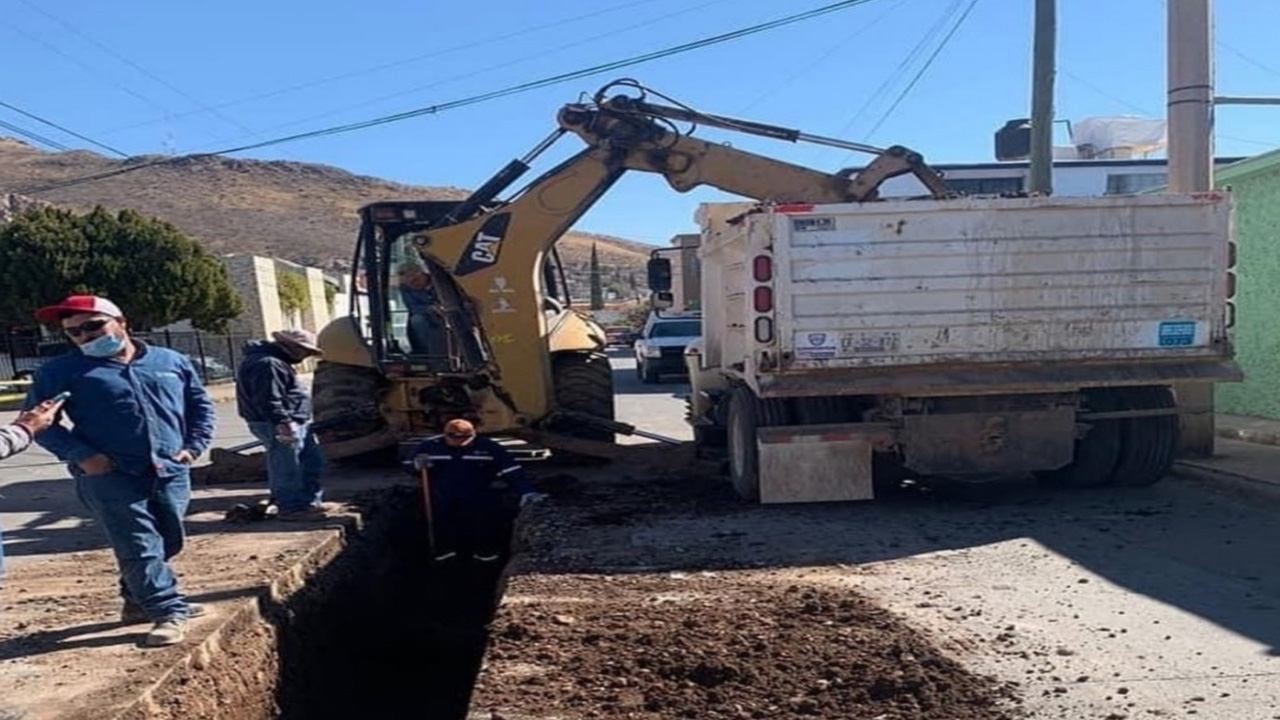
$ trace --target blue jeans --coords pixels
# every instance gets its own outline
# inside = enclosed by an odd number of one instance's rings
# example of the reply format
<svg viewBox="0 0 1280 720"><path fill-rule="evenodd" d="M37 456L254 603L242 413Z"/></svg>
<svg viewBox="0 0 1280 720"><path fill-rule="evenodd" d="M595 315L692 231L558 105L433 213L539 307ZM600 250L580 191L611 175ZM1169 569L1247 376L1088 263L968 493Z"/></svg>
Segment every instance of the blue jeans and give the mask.
<svg viewBox="0 0 1280 720"><path fill-rule="evenodd" d="M268 486L273 500L282 512L294 512L321 504L322 490L319 480L324 464L323 455L309 423L297 425L297 435L302 441L291 445L277 441L275 425L269 422L249 422L248 426L252 434L264 444L267 457Z"/></svg>
<svg viewBox="0 0 1280 720"><path fill-rule="evenodd" d="M149 619L156 621L173 617L186 617L188 610L187 600L180 591L169 561L181 551L185 540L184 517L190 501L191 489L189 473L168 477L146 477L114 472L96 476L80 475L75 479L77 495L103 529L115 555L121 576L121 593L127 602L141 607Z"/></svg>

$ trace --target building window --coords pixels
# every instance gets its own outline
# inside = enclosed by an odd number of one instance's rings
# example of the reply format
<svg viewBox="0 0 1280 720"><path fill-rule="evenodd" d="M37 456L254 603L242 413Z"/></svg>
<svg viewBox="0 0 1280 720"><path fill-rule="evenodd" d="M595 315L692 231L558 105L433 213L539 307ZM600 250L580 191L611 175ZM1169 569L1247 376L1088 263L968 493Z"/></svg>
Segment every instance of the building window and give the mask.
<svg viewBox="0 0 1280 720"><path fill-rule="evenodd" d="M1117 195L1136 194L1159 187L1167 184L1167 173L1120 173L1107 175L1106 195Z"/></svg>
<svg viewBox="0 0 1280 720"><path fill-rule="evenodd" d="M1023 191L1024 178L1020 176L1012 177L964 178L950 178L945 181L952 191L966 195L993 195L1005 193L1018 193Z"/></svg>

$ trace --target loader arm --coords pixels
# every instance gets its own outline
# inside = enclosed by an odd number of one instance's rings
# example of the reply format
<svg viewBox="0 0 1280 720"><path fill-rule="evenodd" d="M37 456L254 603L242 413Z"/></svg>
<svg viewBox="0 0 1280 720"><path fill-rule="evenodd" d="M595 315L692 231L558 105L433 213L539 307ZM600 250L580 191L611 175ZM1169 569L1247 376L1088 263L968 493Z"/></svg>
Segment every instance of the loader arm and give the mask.
<svg viewBox="0 0 1280 720"><path fill-rule="evenodd" d="M490 352L486 374L510 412L506 420L486 417L486 432L535 426L553 410L550 352L546 344L548 315L543 312L541 286L543 260L556 241L629 170L661 174L672 188L682 193L704 185L755 200L777 203L835 203L874 200L880 183L891 177L913 173L933 196L947 195L946 183L917 154L900 147L885 150L809 136L784 128L696 113L686 108L655 105L626 95L605 99L598 95L593 103L566 105L559 114L560 130L522 160L514 161L447 217L422 233L419 252L446 269L474 304L475 325L482 330ZM880 154L867 168L857 175L827 173L693 137L676 129L679 120L794 141L807 140ZM577 134L588 146L530 183L507 202L494 201L528 166L528 162L563 134Z"/></svg>

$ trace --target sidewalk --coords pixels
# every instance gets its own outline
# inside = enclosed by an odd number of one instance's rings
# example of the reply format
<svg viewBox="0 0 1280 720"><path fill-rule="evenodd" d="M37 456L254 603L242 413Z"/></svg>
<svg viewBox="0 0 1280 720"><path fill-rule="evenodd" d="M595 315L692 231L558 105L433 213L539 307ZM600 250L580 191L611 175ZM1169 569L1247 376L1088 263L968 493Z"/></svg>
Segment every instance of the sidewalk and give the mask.
<svg viewBox="0 0 1280 720"><path fill-rule="evenodd" d="M1174 474L1214 483L1227 489L1280 500L1280 421L1220 414L1216 417L1217 440L1215 454L1212 458L1179 460L1175 465Z"/></svg>

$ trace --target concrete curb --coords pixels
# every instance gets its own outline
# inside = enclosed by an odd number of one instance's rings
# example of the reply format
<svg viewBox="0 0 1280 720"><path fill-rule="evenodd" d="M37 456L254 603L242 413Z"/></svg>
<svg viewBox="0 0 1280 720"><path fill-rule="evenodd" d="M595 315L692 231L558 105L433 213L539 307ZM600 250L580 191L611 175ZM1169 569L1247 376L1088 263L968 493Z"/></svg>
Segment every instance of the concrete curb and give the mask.
<svg viewBox="0 0 1280 720"><path fill-rule="evenodd" d="M1257 444L1275 446L1280 446L1280 432L1276 432L1238 428L1219 428L1216 434L1221 438L1235 440Z"/></svg>
<svg viewBox="0 0 1280 720"><path fill-rule="evenodd" d="M238 601L220 613L217 624L198 633L190 633L181 655L173 657L167 669L139 690L135 698L105 713L102 707L83 713L76 713L74 720L97 720L106 717L116 720L129 720L166 715L161 709L161 700L171 684L180 680L180 673L207 670L233 645L235 634L249 627L262 625L274 627L282 612L287 614L287 603L318 573L324 570L347 546L350 533L359 533L365 528L361 515L350 515L333 519L337 527L325 527L326 536L300 558L279 573L251 597Z"/></svg>
<svg viewBox="0 0 1280 720"><path fill-rule="evenodd" d="M1204 466L1192 461L1179 461L1174 464L1171 475L1191 481L1215 491L1240 499L1265 501L1269 504L1280 503L1280 483L1262 480L1240 473Z"/></svg>

